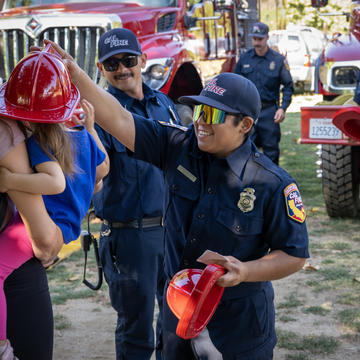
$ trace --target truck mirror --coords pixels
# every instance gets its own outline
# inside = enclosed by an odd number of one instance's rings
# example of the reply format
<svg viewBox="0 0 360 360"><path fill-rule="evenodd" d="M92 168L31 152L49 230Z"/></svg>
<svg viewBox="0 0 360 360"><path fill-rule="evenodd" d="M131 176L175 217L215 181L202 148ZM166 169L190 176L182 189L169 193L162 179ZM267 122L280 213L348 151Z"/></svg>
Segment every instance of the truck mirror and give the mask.
<svg viewBox="0 0 360 360"><path fill-rule="evenodd" d="M311 3L312 7L319 8L324 7L328 4L328 0L311 0Z"/></svg>
<svg viewBox="0 0 360 360"><path fill-rule="evenodd" d="M196 17L188 16L190 15L185 15L184 18L184 24L187 29L189 29L195 27L196 25L197 18Z"/></svg>

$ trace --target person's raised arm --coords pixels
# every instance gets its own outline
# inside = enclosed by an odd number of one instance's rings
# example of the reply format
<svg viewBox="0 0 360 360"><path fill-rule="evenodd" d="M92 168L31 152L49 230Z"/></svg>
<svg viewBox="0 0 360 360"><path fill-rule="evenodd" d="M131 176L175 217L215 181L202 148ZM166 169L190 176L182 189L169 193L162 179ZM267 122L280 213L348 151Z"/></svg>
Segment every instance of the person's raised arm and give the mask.
<svg viewBox="0 0 360 360"><path fill-rule="evenodd" d="M52 261L60 250L63 244L63 240L61 231L48 215L41 195L37 195L16 191L9 191L8 194L14 203L20 214L26 227L28 234L32 242L33 249L35 256L45 264ZM25 143L21 142L4 156L0 161L0 166L5 167L11 171L28 174L32 172L29 162Z"/></svg>
<svg viewBox="0 0 360 360"><path fill-rule="evenodd" d="M61 57L68 69L71 76L72 81L78 88L82 97L89 101L95 107L95 118L97 123L105 130L110 133L120 141L125 146L132 151L134 150L135 136L135 129L134 120L132 114L121 106L121 104L110 94L95 84L91 79L77 64L74 59L57 44L49 40L45 39L45 44L51 44Z"/></svg>

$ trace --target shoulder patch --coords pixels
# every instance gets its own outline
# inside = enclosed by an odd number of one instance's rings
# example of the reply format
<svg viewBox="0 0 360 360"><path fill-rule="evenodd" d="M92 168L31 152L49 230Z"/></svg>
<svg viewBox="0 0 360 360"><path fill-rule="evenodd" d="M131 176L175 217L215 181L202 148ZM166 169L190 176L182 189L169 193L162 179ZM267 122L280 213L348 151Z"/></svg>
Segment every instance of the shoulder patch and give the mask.
<svg viewBox="0 0 360 360"><path fill-rule="evenodd" d="M287 60L285 57L284 61L284 65L287 70L290 71L290 68Z"/></svg>
<svg viewBox="0 0 360 360"><path fill-rule="evenodd" d="M187 131L188 129L189 128L180 125L169 123L168 123L164 121L157 121L160 125L165 126L176 128L183 131Z"/></svg>
<svg viewBox="0 0 360 360"><path fill-rule="evenodd" d="M284 189L284 194L288 216L292 219L300 223L302 223L305 221L306 217L305 209L304 209L300 193L296 184L294 183L293 183L289 185Z"/></svg>

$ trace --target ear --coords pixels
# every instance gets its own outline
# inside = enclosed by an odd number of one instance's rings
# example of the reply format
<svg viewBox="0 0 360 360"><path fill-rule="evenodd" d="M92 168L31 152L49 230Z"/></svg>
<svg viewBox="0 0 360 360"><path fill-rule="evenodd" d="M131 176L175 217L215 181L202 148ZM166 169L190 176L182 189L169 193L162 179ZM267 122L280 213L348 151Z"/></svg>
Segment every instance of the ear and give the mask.
<svg viewBox="0 0 360 360"><path fill-rule="evenodd" d="M254 120L250 117L248 116L246 116L241 120L240 125L241 132L243 132L245 134L249 132L252 128L254 123Z"/></svg>
<svg viewBox="0 0 360 360"><path fill-rule="evenodd" d="M102 63L99 62L98 61L96 65L101 74L104 76L104 72Z"/></svg>
<svg viewBox="0 0 360 360"><path fill-rule="evenodd" d="M140 56L140 58L141 68L145 68L147 59L147 57L146 53L142 53Z"/></svg>

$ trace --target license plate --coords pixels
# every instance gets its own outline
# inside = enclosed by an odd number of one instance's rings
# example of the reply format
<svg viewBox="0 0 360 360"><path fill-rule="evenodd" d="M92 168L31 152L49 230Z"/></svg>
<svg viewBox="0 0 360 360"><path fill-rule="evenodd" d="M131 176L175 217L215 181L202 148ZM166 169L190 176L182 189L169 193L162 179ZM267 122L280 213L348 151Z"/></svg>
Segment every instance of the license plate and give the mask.
<svg viewBox="0 0 360 360"><path fill-rule="evenodd" d="M332 124L332 119L330 118L311 118L310 120L309 133L309 138L314 139L342 139L342 133L337 127Z"/></svg>

